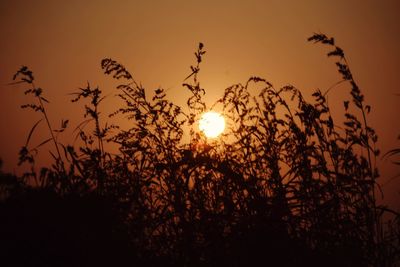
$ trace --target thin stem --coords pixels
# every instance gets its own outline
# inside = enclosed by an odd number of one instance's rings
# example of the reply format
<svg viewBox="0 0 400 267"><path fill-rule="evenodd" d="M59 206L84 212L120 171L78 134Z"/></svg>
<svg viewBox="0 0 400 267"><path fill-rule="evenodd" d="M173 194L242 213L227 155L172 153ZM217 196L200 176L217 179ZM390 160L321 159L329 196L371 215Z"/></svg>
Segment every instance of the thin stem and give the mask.
<svg viewBox="0 0 400 267"><path fill-rule="evenodd" d="M47 114L42 100L40 96L35 96L38 98L42 111L52 138L54 144L57 152L59 162L61 162L61 154L58 147L57 142L55 137L49 120ZM33 82L32 85L34 89L35 87L34 83Z"/></svg>

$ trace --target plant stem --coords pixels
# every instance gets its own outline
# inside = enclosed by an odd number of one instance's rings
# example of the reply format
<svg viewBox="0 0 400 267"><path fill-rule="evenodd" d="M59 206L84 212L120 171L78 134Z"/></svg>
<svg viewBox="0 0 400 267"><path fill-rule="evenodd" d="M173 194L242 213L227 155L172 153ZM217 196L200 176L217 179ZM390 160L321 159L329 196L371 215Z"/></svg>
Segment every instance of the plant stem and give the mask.
<svg viewBox="0 0 400 267"><path fill-rule="evenodd" d="M42 109L42 112L46 121L47 125L51 135L51 137L55 146L58 157L59 162L61 162L61 155L58 147L57 142L55 137L49 120L42 100L40 96L35 96L38 98L40 105ZM35 85L32 83L33 88L35 88Z"/></svg>

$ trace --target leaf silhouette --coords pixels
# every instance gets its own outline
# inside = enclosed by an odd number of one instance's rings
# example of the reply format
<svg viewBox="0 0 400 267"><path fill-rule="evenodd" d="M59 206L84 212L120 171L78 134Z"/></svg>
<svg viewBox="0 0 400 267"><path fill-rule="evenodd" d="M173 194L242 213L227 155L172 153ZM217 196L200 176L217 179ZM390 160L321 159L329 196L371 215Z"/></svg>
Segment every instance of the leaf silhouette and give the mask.
<svg viewBox="0 0 400 267"><path fill-rule="evenodd" d="M25 147L28 147L29 142L33 133L36 128L40 123L40 122L44 120L42 119L39 120L34 124L29 133L25 144Z"/></svg>

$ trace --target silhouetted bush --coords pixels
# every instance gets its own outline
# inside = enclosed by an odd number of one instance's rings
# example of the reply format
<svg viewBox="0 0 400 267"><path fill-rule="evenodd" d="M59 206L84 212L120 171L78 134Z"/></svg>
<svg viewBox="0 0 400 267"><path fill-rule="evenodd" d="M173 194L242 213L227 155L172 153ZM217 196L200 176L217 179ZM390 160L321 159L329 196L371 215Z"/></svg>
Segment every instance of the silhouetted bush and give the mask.
<svg viewBox="0 0 400 267"><path fill-rule="evenodd" d="M13 78L32 86L24 93L31 94L37 102L22 106L40 113L44 118L34 125L20 154L20 161L30 163L33 168L21 177L13 177L11 187L2 182L5 199L1 205L2 222L3 248L11 262L29 265L32 261L40 265L119 265L123 262L146 266L258 266L262 263L267 266L390 266L399 258L399 215L387 208L376 205L377 176L375 159L379 152L375 147L377 135L367 122L367 116L371 109L353 78L342 49L335 45L334 39L321 34L315 34L308 40L329 46L328 56L333 57L342 80L350 86L350 99L344 101L344 123L340 126L335 124L326 99L327 92L315 91L312 102L306 101L299 90L290 85L277 89L264 79L252 76L246 83L228 87L221 98L209 109L202 98L207 93L201 86L198 77L204 52L201 42L195 54L196 62L182 86L191 92L186 108L175 105L162 88L156 89L151 97L146 96L147 92L122 65L111 59L101 61L103 72L122 82L116 90L123 103L111 116L123 116L129 120L129 130L106 124L99 117L103 91L89 86L79 89L73 102L89 101L85 106L85 120L75 128L82 145L76 146L60 144L57 133L64 131L69 121L62 121L60 129L54 130L46 112L43 90L35 86L33 73L26 67L22 67ZM196 130L196 124L202 113L211 109L221 110L229 126L220 138L211 140ZM51 141L54 146L54 165L38 170L34 169L35 155L39 147ZM43 119L47 124L51 136L34 149L29 146L31 135ZM394 222L387 228L382 220L384 211L394 214ZM105 141L118 145L119 154L112 154L104 148ZM92 123L92 131L85 130L85 126ZM28 253L30 259L23 259L19 256ZM189 135L189 141L185 142L184 135ZM9 179L3 174L2 181Z"/></svg>

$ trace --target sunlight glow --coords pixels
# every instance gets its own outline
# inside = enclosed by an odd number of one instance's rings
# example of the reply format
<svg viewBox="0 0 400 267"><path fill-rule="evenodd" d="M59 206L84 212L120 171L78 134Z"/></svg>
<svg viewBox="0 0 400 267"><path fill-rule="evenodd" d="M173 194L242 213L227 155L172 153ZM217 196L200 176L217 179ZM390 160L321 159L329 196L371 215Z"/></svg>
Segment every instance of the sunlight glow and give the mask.
<svg viewBox="0 0 400 267"><path fill-rule="evenodd" d="M204 113L199 121L199 130L203 132L208 138L215 138L217 137L224 131L225 127L225 121L222 115L218 113L213 111L209 111L209 112Z"/></svg>

